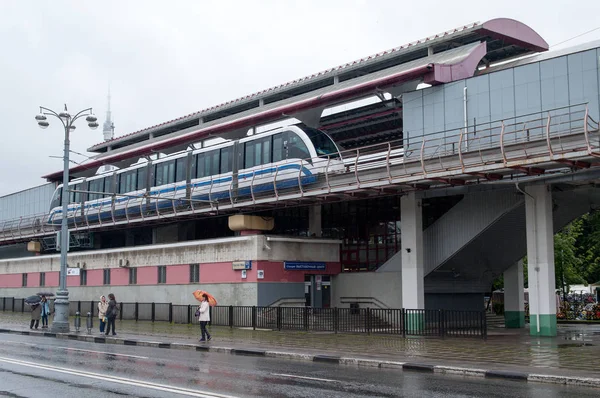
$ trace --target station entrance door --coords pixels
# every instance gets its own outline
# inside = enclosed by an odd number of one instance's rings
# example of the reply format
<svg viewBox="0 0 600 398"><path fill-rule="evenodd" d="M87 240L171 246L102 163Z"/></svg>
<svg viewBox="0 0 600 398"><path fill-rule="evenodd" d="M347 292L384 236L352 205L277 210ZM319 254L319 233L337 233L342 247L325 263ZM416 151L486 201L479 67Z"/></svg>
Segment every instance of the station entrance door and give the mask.
<svg viewBox="0 0 600 398"><path fill-rule="evenodd" d="M331 275L305 275L305 281L304 286L305 292L306 306L317 308L329 308L331 304Z"/></svg>

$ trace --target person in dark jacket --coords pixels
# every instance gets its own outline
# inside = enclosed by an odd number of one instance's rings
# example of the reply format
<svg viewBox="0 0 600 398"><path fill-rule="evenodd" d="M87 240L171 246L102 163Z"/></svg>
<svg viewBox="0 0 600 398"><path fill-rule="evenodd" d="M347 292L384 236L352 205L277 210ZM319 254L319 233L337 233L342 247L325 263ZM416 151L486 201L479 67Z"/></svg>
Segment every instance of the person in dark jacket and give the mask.
<svg viewBox="0 0 600 398"><path fill-rule="evenodd" d="M41 308L41 312L42 328L48 328L48 318L50 314L50 308L46 296L42 296L42 299L40 303Z"/></svg>
<svg viewBox="0 0 600 398"><path fill-rule="evenodd" d="M116 301L115 296L112 292L108 296L109 300L108 307L106 311L107 322L105 335L109 335L112 325L112 335L115 336L116 334L115 321L118 314L118 305Z"/></svg>
<svg viewBox="0 0 600 398"><path fill-rule="evenodd" d="M42 311L40 304L33 304L31 307L31 316L30 329L33 329L34 325L36 330L38 328L41 315L41 309Z"/></svg>

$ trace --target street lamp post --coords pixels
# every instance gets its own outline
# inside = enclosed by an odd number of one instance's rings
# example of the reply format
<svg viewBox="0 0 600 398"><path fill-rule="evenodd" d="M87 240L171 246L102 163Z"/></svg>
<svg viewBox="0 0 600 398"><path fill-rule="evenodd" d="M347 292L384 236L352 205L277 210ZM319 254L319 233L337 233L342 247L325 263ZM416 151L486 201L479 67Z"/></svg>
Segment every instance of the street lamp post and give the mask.
<svg viewBox="0 0 600 398"><path fill-rule="evenodd" d="M60 120L64 128L63 182L63 186L61 195L62 203L62 218L60 238L60 265L59 288L55 302L55 311L54 320L52 324L52 332L57 333L67 333L70 331L69 322L69 307L68 292L66 283L67 269L67 252L69 248L68 219L69 189L68 191L69 173L69 164L70 142L69 137L70 131L75 129L74 122L80 118L85 117L89 127L92 129L97 129L98 125L96 116L92 113L92 108L85 109L72 116L68 113L66 104L64 111L58 113L50 109L44 107L40 107L40 112L35 118L39 126L44 129L50 126L46 116L53 116Z"/></svg>

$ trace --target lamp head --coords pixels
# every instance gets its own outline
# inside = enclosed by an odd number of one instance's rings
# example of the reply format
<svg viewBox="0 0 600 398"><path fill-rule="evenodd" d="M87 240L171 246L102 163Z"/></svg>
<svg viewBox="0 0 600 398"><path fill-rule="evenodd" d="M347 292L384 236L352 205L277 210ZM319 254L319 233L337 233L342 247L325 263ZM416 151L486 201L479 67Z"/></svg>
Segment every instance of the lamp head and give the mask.
<svg viewBox="0 0 600 398"><path fill-rule="evenodd" d="M71 116L67 111L64 111L59 114L60 119L64 122L67 123Z"/></svg>

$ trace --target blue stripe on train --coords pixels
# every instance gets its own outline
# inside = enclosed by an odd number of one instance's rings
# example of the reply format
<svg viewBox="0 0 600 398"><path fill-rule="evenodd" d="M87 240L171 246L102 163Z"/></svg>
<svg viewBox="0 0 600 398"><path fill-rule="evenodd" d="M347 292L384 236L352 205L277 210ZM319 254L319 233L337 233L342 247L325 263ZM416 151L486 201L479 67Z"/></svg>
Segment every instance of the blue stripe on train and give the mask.
<svg viewBox="0 0 600 398"><path fill-rule="evenodd" d="M262 170L258 170L253 172L239 175L239 179L252 177L253 175L257 176L265 174L288 170L301 170L307 176L313 176L312 172L308 169L295 164L283 165L276 168L271 168ZM232 175L211 181L205 181L192 184L190 185L195 188L228 182L232 181ZM150 196L154 196L175 191L186 189L186 184L167 188L150 192ZM90 208L94 208L112 204L112 200L109 200L96 203L84 205L84 209ZM115 203L120 203L128 200L128 197L124 197L115 199ZM69 206L68 210L80 210L82 206L78 205ZM50 219L55 214L62 213L62 209L57 209L50 213ZM141 198L143 195L139 195Z"/></svg>
<svg viewBox="0 0 600 398"><path fill-rule="evenodd" d="M169 200L160 200L151 204L136 205L126 209L118 209L114 211L114 217L119 218L127 215L132 216L138 215L142 212L147 212L166 209L173 206L173 201ZM250 187L238 188L238 197L242 197L251 196L252 192L256 194L270 191L274 191L273 183L269 183L256 186L251 192ZM228 190L227 190L209 195L207 194L196 195L191 198L195 200L218 200L227 199L231 196ZM100 220L112 219L112 212L110 210L92 214L87 216L88 222L94 222ZM298 186L298 179L293 179L277 182L277 190L296 187ZM86 217L79 216L75 217L69 217L69 226L73 226L85 223ZM302 178L302 186L317 182L317 176L309 172L311 174ZM58 210L50 215L48 223L50 224L59 225L62 219L54 220L53 217L63 211ZM186 200L175 200L175 206L186 204ZM195 187L205 185L202 183L192 185ZM178 190L186 187L174 187ZM123 200L115 200L116 204ZM111 205L111 202L107 202L106 205ZM171 192L175 189L171 188Z"/></svg>

